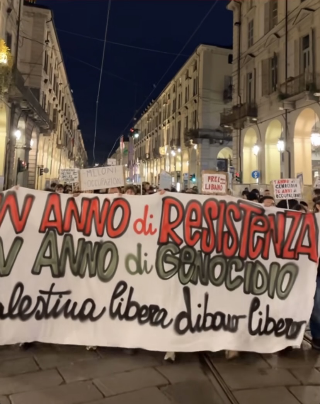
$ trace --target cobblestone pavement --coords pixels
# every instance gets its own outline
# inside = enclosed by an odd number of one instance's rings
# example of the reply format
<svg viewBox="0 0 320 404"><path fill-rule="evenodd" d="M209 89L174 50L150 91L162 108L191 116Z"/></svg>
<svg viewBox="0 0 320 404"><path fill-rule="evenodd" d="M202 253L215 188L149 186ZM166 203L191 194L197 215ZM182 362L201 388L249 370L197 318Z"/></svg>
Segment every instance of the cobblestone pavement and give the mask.
<svg viewBox="0 0 320 404"><path fill-rule="evenodd" d="M211 353L210 357L215 367L237 400L239 404L320 404L320 353L311 349L310 345L304 342L301 349L295 349L292 351L279 354L262 355L245 353L235 360L226 362L224 358L218 353Z"/></svg>
<svg viewBox="0 0 320 404"><path fill-rule="evenodd" d="M176 363L172 364L163 361L163 354L141 351L132 356L125 354L122 350L104 348L88 352L84 347L62 346L38 344L25 352L16 346L0 347L0 404L170 404L227 404L226 399L221 396L213 381L213 377L205 366L200 362L198 354L180 354ZM237 359L227 362L222 353L210 353L212 361L239 404L320 404L320 355L305 344L302 349L279 355L269 355L243 354Z"/></svg>
<svg viewBox="0 0 320 404"><path fill-rule="evenodd" d="M110 349L104 348L88 352L85 347L63 346L39 344L25 352L16 346L0 347L0 404L142 404L167 404L171 403L182 404L224 404L206 374L197 354L184 354L179 357L177 363L171 364L163 361L163 354L143 351L139 351L134 355L128 355L119 349Z"/></svg>

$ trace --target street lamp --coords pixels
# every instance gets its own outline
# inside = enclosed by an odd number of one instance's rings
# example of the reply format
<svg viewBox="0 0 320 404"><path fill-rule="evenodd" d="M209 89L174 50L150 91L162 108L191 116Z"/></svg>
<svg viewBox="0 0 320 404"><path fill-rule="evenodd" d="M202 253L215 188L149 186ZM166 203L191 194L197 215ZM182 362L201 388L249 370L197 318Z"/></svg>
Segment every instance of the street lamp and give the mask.
<svg viewBox="0 0 320 404"><path fill-rule="evenodd" d="M259 152L260 148L257 144L255 144L252 149L254 155L257 156Z"/></svg>
<svg viewBox="0 0 320 404"><path fill-rule="evenodd" d="M319 147L320 145L320 135L318 130L313 130L312 134L311 135L311 142L312 146L317 147Z"/></svg>
<svg viewBox="0 0 320 404"><path fill-rule="evenodd" d="M9 62L10 52L9 54L9 49L6 45L4 41L5 40L0 40L0 65L4 66L3 65L7 66Z"/></svg>
<svg viewBox="0 0 320 404"><path fill-rule="evenodd" d="M20 130L16 130L14 133L14 135L18 141L21 137L21 131Z"/></svg>
<svg viewBox="0 0 320 404"><path fill-rule="evenodd" d="M32 149L34 142L34 141L32 138L30 141L30 146Z"/></svg>
<svg viewBox="0 0 320 404"><path fill-rule="evenodd" d="M8 57L6 53L4 52L0 52L0 65L7 65L8 63Z"/></svg>
<svg viewBox="0 0 320 404"><path fill-rule="evenodd" d="M285 143L283 139L281 138L280 137L277 143L277 146L278 150L280 153L285 151Z"/></svg>
<svg viewBox="0 0 320 404"><path fill-rule="evenodd" d="M175 156L176 155L175 151L172 150L171 153L172 156Z"/></svg>

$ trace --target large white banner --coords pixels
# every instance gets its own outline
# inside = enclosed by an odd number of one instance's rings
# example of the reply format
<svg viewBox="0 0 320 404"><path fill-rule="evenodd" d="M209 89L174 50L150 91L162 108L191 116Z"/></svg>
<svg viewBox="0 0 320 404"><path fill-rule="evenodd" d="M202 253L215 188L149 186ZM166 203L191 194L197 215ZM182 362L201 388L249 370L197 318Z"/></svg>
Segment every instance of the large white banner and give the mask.
<svg viewBox="0 0 320 404"><path fill-rule="evenodd" d="M237 350L241 351L274 352L289 346L300 344L312 309L318 261L318 228L316 215L291 211L283 211L272 208L266 211L262 206L230 197L215 197L170 193L146 196L88 195L84 194L75 198L64 195L23 189L8 191L0 195L0 345L36 341L52 343L124 347L166 351Z"/></svg>

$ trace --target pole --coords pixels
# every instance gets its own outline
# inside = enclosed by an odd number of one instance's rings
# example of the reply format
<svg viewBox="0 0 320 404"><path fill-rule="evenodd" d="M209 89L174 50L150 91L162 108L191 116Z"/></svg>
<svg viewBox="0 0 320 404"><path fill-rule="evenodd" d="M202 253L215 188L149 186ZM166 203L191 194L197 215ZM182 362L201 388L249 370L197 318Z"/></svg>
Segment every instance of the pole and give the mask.
<svg viewBox="0 0 320 404"><path fill-rule="evenodd" d="M10 152L12 145L12 135L13 125L15 121L15 114L16 108L14 103L12 102L11 106L10 123L10 127L8 140L6 149L5 162L5 171L4 186L6 190L10 185L10 174L9 170L10 162ZM15 77L18 69L18 55L19 45L20 31L21 19L22 1L24 0L19 0L18 16L17 21L17 34L15 52L13 67L12 72L13 70L13 77ZM16 183L18 178L18 172L15 177ZM14 182L14 175L12 179Z"/></svg>
<svg viewBox="0 0 320 404"><path fill-rule="evenodd" d="M18 21L17 19L17 36L15 54L14 67L14 71L16 71L18 67L18 55L19 45L20 31L21 19L22 1L24 0L19 0Z"/></svg>

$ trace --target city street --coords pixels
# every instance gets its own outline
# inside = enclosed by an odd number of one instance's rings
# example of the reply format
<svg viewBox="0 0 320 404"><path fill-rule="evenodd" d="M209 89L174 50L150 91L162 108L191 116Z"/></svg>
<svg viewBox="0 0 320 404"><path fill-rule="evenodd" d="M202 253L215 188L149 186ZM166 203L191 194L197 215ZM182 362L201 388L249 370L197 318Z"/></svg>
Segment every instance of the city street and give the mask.
<svg viewBox="0 0 320 404"><path fill-rule="evenodd" d="M268 355L242 354L240 358L227 362L222 353L209 354L212 362L228 388L229 399L206 365L198 354L180 354L176 363L172 364L163 361L163 354L140 351L133 356L125 354L122 350L102 348L94 352L87 352L85 347L59 346L38 344L29 350L25 351L16 346L0 347L0 404L32 404L36 403L57 404L122 404L126 403L135 404L141 403L162 404L174 403L179 404L226 404L230 403L249 404L257 403L262 404L278 403L285 404L320 404L320 356L306 344L299 350L280 355Z"/></svg>

